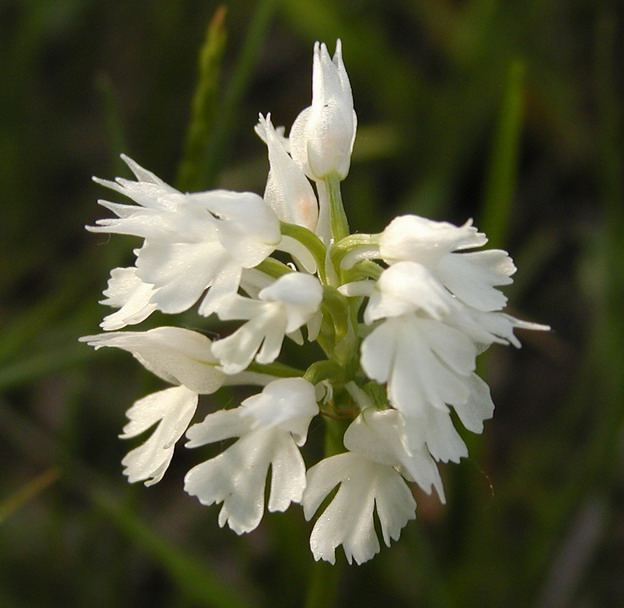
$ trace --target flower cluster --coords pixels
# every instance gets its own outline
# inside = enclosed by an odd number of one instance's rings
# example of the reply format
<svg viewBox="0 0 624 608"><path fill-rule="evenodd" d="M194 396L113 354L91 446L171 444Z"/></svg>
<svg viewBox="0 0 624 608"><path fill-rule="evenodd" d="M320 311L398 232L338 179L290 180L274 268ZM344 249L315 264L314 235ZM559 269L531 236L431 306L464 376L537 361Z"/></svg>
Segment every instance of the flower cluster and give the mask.
<svg viewBox="0 0 624 608"><path fill-rule="evenodd" d="M348 174L357 121L339 41L333 59L324 44L314 48L312 104L296 118L288 138L262 115L255 130L267 146L270 169L264 195L217 190L188 194L179 192L130 159L123 157L137 180L95 181L133 200L135 205L99 201L117 217L99 220L89 231L130 235L143 239L133 266L113 269L103 303L117 309L100 324L106 333L81 338L93 347L115 347L128 351L149 370L173 386L141 398L129 409L122 437L131 439L153 427L150 437L122 460L129 482L160 482L183 435L189 448L235 439L223 452L191 469L185 477L185 490L206 505L221 504L219 522L240 534L255 529L263 517L267 476L271 468L268 511L284 511L292 502L302 504L306 519L316 516L310 542L314 557L335 563L335 549L341 544L348 561L362 563L380 551L375 520L387 546L417 512L411 482L445 500L437 462L459 461L468 451L454 424L455 416L467 430L479 434L494 408L487 385L475 373L475 357L494 342L519 346L514 329L548 329L501 313L507 299L496 287L511 283L515 267L505 250L479 250L488 240L469 221L460 227L411 215L398 216L379 234L350 234L340 195L340 183ZM147 331L118 331L146 320L153 312L180 313L196 305L198 314L241 323L232 334L212 341L202 333L176 327L161 327ZM260 387L237 407L215 411L193 424L200 394L212 394L225 384ZM325 457L308 469L301 454L313 417L324 417L331 439ZM326 356L304 370L277 361L286 337L298 344L316 341Z"/></svg>

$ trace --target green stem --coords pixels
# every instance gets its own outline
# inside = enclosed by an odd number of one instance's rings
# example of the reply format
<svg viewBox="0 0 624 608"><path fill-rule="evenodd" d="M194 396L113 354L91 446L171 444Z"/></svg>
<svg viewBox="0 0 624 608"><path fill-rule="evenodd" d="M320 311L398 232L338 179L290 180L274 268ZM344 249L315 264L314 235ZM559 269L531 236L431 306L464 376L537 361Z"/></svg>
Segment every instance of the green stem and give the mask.
<svg viewBox="0 0 624 608"><path fill-rule="evenodd" d="M321 561L316 562L312 565L307 596L304 604L305 608L331 608L337 604L338 590L342 568L340 560L334 565ZM343 440L344 430L344 421L334 420L325 416L326 429L324 453L326 458L344 452Z"/></svg>
<svg viewBox="0 0 624 608"><path fill-rule="evenodd" d="M326 247L316 234L304 227L286 222L280 222L280 230L282 235L290 237L298 241L307 248L316 262L318 268L319 276L324 284L327 284L326 273Z"/></svg>
<svg viewBox="0 0 624 608"><path fill-rule="evenodd" d="M379 235L375 235L359 233L350 235L334 243L331 250L331 258L333 263L336 268L339 268L344 257L355 248L369 248L375 246L378 248L379 242Z"/></svg>
<svg viewBox="0 0 624 608"><path fill-rule="evenodd" d="M302 376L312 384L316 384L325 379L330 379L334 381L333 384L337 381L343 381L343 370L337 363L327 360L323 360L312 363Z"/></svg>
<svg viewBox="0 0 624 608"><path fill-rule="evenodd" d="M311 575L309 588L305 604L305 608L331 608L336 605L338 590L338 585L342 567L338 564L333 565L322 561L314 563L311 570Z"/></svg>
<svg viewBox="0 0 624 608"><path fill-rule="evenodd" d="M254 268L268 275L277 278L294 271L290 267L279 261L273 258L267 258Z"/></svg>
<svg viewBox="0 0 624 608"><path fill-rule="evenodd" d="M319 217L316 231L320 238L328 245L331 241L337 242L349 235L349 227L345 212L343 207L340 189L340 182L338 178L330 176L322 180L316 181L317 192L319 201ZM335 270L339 273L339 268Z"/></svg>
<svg viewBox="0 0 624 608"><path fill-rule="evenodd" d="M340 180L336 177L329 177L325 179L329 203L330 223L331 237L335 243L346 237L350 234L348 222L343 205L340 187Z"/></svg>

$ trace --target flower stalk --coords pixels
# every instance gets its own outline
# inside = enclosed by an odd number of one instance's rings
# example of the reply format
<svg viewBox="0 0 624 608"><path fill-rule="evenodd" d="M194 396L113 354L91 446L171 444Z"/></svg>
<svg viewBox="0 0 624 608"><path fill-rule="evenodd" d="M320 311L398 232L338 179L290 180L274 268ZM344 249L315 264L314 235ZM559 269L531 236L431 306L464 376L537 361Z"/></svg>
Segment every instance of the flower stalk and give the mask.
<svg viewBox="0 0 624 608"><path fill-rule="evenodd" d="M332 242L337 242L349 235L349 227L347 217L344 209L340 187L340 181L337 177L333 175L325 179L324 184L329 201L331 236Z"/></svg>

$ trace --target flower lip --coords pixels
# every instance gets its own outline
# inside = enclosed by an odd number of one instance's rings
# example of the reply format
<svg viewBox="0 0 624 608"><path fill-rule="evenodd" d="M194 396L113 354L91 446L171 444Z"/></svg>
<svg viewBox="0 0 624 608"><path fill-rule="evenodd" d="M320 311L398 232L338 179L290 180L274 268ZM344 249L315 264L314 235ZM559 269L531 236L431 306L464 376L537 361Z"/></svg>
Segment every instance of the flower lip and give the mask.
<svg viewBox="0 0 624 608"><path fill-rule="evenodd" d="M185 475L185 491L199 499L202 504L224 503L218 518L220 526L227 524L238 534L251 531L259 524L263 514L267 474L270 466L272 474L268 505L269 511L285 511L292 502L300 502L305 488L305 464L297 446L302 446L305 442L310 419L318 412L312 385L302 378L282 378L267 384L260 394L248 398L236 409L219 411L208 415L204 421L193 426L187 431L188 447L196 447L233 437L239 438L234 444L217 456L194 467Z"/></svg>

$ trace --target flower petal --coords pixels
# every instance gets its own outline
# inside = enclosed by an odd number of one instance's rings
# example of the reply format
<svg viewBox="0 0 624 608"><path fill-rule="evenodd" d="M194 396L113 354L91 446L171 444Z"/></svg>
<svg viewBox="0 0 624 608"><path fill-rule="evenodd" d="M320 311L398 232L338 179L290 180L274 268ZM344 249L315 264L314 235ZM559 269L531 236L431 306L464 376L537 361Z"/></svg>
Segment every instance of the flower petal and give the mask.
<svg viewBox="0 0 624 608"><path fill-rule="evenodd" d="M147 441L127 454L122 461L129 482L145 481L146 486L153 485L161 480L172 458L175 444L186 430L196 409L198 400L197 394L184 387L180 386L153 393L135 402L126 414L131 421L123 428L122 438L134 437L159 422L158 426Z"/></svg>
<svg viewBox="0 0 624 608"><path fill-rule="evenodd" d="M406 215L397 217L386 227L381 235L380 244L380 255L387 263L392 264L401 261L410 261L417 262L433 269L443 256L454 250L482 246L487 242L487 238L474 227L470 221L460 227L455 226L447 222L438 222L414 215Z"/></svg>
<svg viewBox="0 0 624 608"><path fill-rule="evenodd" d="M498 250L487 250L478 252L462 253L451 253L443 257L437 266L436 273L442 282L451 292L465 303L479 310L486 311L500 310L507 304L507 297L493 286L512 283L511 275L515 272L516 268L506 251Z"/></svg>
<svg viewBox="0 0 624 608"><path fill-rule="evenodd" d="M278 475L273 483L269 500L269 510L285 510L292 501L299 500L305 483L305 466L293 439L289 433L278 428L262 428L247 434L218 456L191 469L185 477L185 490L191 495L197 497L202 504L223 503L219 516L219 526L227 525L238 534L254 530L262 520L266 479L269 466L275 466ZM290 484L284 482L290 479Z"/></svg>
<svg viewBox="0 0 624 608"><path fill-rule="evenodd" d="M260 291L259 299L269 302L283 302L285 315L287 319L286 332L290 333L306 324L319 309L323 298L323 289L318 279L314 276L298 272L293 272L282 276L269 286Z"/></svg>
<svg viewBox="0 0 624 608"><path fill-rule="evenodd" d="M384 541L389 545L391 539L398 539L401 530L410 519L414 519L416 505L412 495L401 476L392 468L369 460L359 454L345 453L323 460L308 471L306 488L303 498L304 514L308 520L334 486L340 483L339 491L314 525L310 541L311 549L316 560L322 559L335 564L335 548L342 544L348 563L355 561L360 564L370 559L379 551L380 547L375 531L373 512L376 504Z"/></svg>
<svg viewBox="0 0 624 608"><path fill-rule="evenodd" d="M252 428L265 427L278 427L291 433L295 436L298 445L304 444L311 418L318 414L319 410L316 399L314 386L303 378L282 378L274 381L267 385L261 393L248 398L241 404L241 415L252 420Z"/></svg>
<svg viewBox="0 0 624 608"><path fill-rule="evenodd" d="M450 413L431 408L427 413L427 418L406 418L406 433L408 437L416 436L416 446L420 445L422 437L426 443L429 451L435 460L445 462L459 462L460 459L468 456L467 447L454 427Z"/></svg>
<svg viewBox="0 0 624 608"><path fill-rule="evenodd" d="M418 263L406 261L397 263L385 270L381 275L376 284L365 312L365 321L369 324L378 319L398 316L414 312L422 313L433 319L442 320L459 307L457 302L427 268Z"/></svg>
<svg viewBox="0 0 624 608"><path fill-rule="evenodd" d="M203 421L193 425L187 431L186 436L188 440L185 447L189 448L193 448L235 437L239 437L247 433L251 430L251 424L241 416L240 408L228 410L221 410L207 415Z"/></svg>
<svg viewBox="0 0 624 608"><path fill-rule="evenodd" d="M207 394L212 393L222 386L225 377L223 373L217 369L218 361L213 354L211 341L201 334L185 329L173 327L162 327L144 332L113 332L80 338L96 349L103 347L117 347L131 353L150 371L161 378L174 384L181 384L198 393Z"/></svg>
<svg viewBox="0 0 624 608"><path fill-rule="evenodd" d="M467 429L475 433L481 433L483 430L483 421L492 418L494 410L494 406L487 383L474 373L469 379L469 384L470 392L467 400L463 403L454 404L454 408L462 423Z"/></svg>
<svg viewBox="0 0 624 608"><path fill-rule="evenodd" d="M139 251L137 261L138 275L142 280L155 285L158 289L152 299L164 313L181 313L191 307L213 283L223 269L232 265L231 258L218 243L210 241L195 243L174 243L160 240L147 242Z"/></svg>
<svg viewBox="0 0 624 608"><path fill-rule="evenodd" d="M266 119L260 114L257 130L267 145L270 165L270 170L264 195L264 199L282 221L303 226L314 232L318 218L318 202L310 183L300 168L287 153L282 139L276 133L268 115Z"/></svg>
<svg viewBox="0 0 624 608"><path fill-rule="evenodd" d="M469 391L466 385L466 378L474 368L475 347L460 332L437 322L409 315L388 319L378 326L364 340L361 347L361 361L364 371L375 380L388 383L388 394L392 404L406 415L412 417L426 417L428 408L432 406L447 412L446 403L454 404L466 401Z"/></svg>
<svg viewBox="0 0 624 608"><path fill-rule="evenodd" d="M111 271L111 276L108 282L108 287L103 293L108 297L99 303L120 308L117 312L106 316L100 325L104 330L108 331L121 329L126 326L140 323L157 309L157 305L150 301L155 292L154 286L143 282L136 274L136 268L116 268Z"/></svg>

